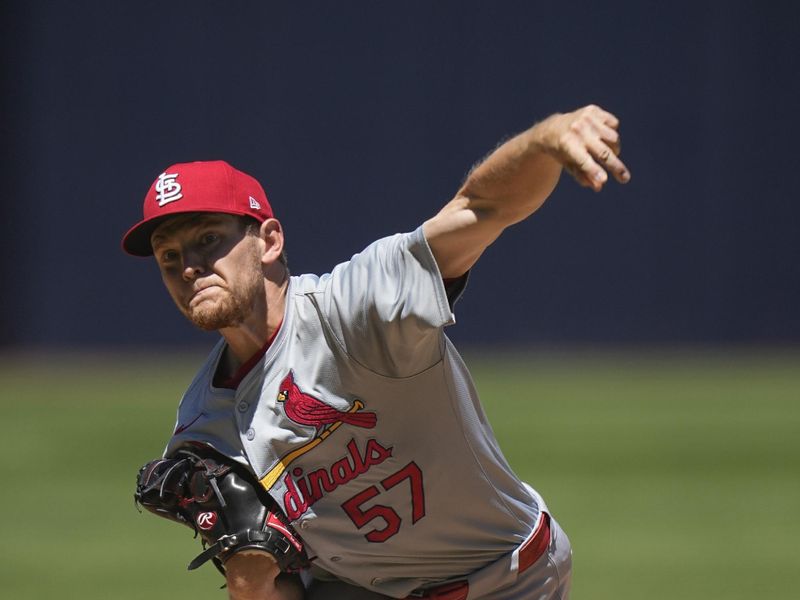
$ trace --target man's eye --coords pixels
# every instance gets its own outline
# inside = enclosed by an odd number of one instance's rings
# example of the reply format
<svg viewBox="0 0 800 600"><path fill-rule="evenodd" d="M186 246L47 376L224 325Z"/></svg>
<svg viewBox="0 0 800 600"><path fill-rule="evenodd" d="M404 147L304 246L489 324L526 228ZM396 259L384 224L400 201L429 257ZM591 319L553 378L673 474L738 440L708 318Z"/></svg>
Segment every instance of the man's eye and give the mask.
<svg viewBox="0 0 800 600"><path fill-rule="evenodd" d="M167 250L161 253L161 260L163 263L177 261L178 255L177 251L173 250Z"/></svg>
<svg viewBox="0 0 800 600"><path fill-rule="evenodd" d="M209 245L215 243L219 238L218 234L212 233L207 233L202 236L201 241L203 245Z"/></svg>

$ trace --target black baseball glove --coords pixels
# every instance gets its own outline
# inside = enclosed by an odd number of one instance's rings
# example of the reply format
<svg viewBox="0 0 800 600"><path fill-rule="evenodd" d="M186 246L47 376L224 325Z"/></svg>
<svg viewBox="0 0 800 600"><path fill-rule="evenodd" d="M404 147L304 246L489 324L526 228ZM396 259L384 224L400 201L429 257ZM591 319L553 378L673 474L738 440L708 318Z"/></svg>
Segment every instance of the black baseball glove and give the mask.
<svg viewBox="0 0 800 600"><path fill-rule="evenodd" d="M187 525L200 535L205 550L187 566L191 571L211 559L224 575L224 563L233 555L244 550L253 549L266 551L274 558L282 572L297 572L308 564L302 541L294 532L278 505L246 469L207 447L197 448L179 449L172 457L154 460L146 464L139 470L134 498L137 505L165 518Z"/></svg>

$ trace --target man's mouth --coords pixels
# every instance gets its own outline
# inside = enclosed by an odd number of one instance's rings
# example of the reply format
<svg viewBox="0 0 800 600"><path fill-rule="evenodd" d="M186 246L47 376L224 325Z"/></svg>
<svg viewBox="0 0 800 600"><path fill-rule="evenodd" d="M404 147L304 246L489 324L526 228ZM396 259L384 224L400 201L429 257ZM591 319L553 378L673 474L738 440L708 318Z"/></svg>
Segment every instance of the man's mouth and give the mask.
<svg viewBox="0 0 800 600"><path fill-rule="evenodd" d="M188 305L191 306L202 301L209 295L213 292L213 289L219 287L219 286L213 284L199 289L192 294L189 299Z"/></svg>

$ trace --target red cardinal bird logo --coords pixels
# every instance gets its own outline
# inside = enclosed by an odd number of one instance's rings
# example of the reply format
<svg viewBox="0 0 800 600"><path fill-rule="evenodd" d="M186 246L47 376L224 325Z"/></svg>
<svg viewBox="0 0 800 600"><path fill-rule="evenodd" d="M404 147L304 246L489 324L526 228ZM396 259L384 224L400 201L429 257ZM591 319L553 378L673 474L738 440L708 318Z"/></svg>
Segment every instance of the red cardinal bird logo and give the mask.
<svg viewBox="0 0 800 600"><path fill-rule="evenodd" d="M285 413L292 420L299 424L316 427L318 431L328 425L339 423L344 423L358 427L370 429L375 427L377 420L375 412L358 412L364 404L357 400L353 411L342 411L335 408L310 395L303 393L294 381L293 373L291 370L281 383L277 399L284 404Z"/></svg>

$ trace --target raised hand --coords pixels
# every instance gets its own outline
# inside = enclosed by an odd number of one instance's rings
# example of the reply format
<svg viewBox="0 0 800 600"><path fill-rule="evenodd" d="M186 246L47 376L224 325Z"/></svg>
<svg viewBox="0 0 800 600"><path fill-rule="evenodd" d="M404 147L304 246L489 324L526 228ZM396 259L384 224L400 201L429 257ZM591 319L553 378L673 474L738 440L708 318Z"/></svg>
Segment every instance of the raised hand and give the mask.
<svg viewBox="0 0 800 600"><path fill-rule="evenodd" d="M540 131L541 148L553 157L582 185L600 191L609 178L609 172L619 183L626 183L631 179L630 171L619 158L621 148L619 130L619 119L611 113L595 105L589 105L572 112L553 115L536 126Z"/></svg>

